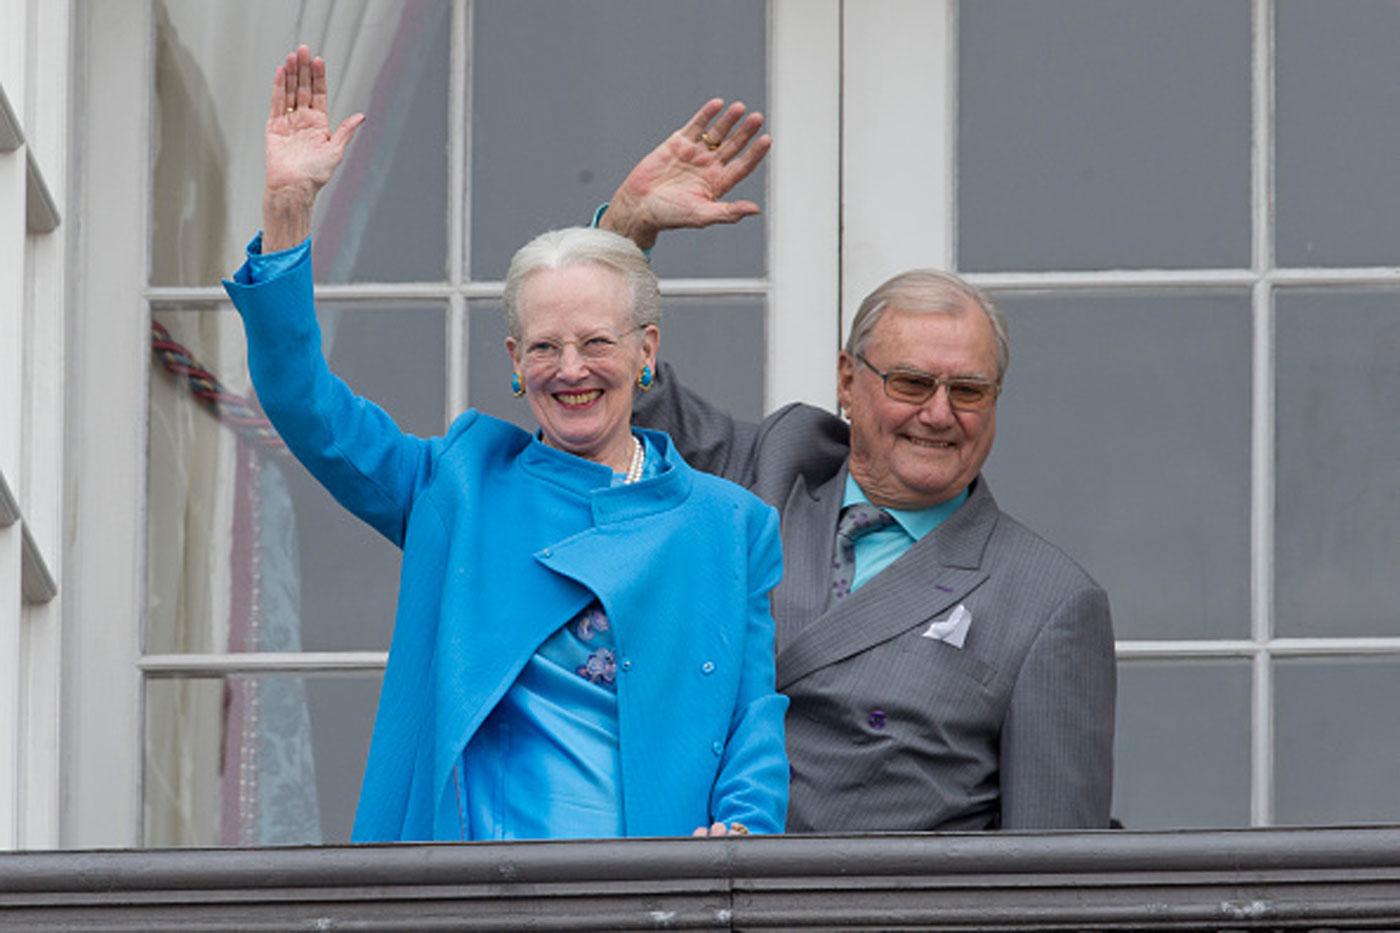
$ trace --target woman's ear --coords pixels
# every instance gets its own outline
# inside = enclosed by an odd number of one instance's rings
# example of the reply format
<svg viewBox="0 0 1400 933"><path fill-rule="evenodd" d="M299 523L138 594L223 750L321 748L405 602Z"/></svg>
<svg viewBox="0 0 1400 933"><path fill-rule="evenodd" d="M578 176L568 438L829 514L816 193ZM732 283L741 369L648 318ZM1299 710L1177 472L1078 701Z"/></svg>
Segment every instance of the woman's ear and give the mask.
<svg viewBox="0 0 1400 933"><path fill-rule="evenodd" d="M649 324L644 326L641 333L643 350L646 364L656 369L660 340L660 331L658 326L654 324Z"/></svg>

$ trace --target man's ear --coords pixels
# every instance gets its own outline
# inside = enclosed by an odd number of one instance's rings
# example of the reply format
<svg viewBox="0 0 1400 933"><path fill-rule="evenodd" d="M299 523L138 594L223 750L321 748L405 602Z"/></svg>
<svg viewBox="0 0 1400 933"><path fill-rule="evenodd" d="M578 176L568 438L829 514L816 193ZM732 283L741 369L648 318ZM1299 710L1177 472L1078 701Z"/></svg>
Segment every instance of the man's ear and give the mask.
<svg viewBox="0 0 1400 933"><path fill-rule="evenodd" d="M837 366L838 372L838 402L842 411L849 412L857 362L850 354L843 350L839 353Z"/></svg>

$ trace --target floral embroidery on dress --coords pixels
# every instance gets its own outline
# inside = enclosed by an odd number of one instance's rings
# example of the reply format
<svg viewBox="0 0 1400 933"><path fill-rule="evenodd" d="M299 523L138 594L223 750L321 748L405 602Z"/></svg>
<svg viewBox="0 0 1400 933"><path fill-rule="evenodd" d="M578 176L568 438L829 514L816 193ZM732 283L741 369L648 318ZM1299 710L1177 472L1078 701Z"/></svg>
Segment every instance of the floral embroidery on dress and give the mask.
<svg viewBox="0 0 1400 933"><path fill-rule="evenodd" d="M581 641L591 641L596 633L607 632L610 628L608 617L601 607L595 604L584 611L575 620L575 634Z"/></svg>
<svg viewBox="0 0 1400 933"><path fill-rule="evenodd" d="M585 664L576 669L576 673L594 684L603 683L611 685L615 682L616 666L616 660L614 652L608 648L600 648L589 656Z"/></svg>

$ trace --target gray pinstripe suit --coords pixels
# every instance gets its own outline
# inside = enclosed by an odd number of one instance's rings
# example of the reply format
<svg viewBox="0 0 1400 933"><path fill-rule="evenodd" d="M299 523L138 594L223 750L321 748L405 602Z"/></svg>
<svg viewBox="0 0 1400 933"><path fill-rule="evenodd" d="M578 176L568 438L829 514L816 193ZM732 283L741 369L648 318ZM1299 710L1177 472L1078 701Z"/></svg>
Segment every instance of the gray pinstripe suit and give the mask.
<svg viewBox="0 0 1400 933"><path fill-rule="evenodd" d="M880 831L1105 827L1109 819L1116 678L1111 620L1105 592L1063 553L999 510L984 478L976 479L969 499L948 520L851 596L833 604L829 599L834 532L845 482L848 426L829 412L802 405L785 406L758 425L735 421L680 385L670 367L662 363L654 390L637 398L636 422L668 431L690 464L747 486L781 511L785 574L774 595L778 688L791 698L786 732L792 769L788 831ZM930 621L946 617L960 603L973 615L963 648L922 636Z"/></svg>

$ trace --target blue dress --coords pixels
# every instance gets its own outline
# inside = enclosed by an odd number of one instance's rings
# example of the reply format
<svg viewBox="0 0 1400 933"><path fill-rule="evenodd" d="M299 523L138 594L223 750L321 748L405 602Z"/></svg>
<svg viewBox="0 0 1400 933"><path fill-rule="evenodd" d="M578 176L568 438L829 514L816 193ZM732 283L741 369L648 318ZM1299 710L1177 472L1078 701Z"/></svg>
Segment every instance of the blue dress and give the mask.
<svg viewBox="0 0 1400 933"><path fill-rule="evenodd" d="M463 839L490 840L613 837L626 835L622 811L618 735L616 645L605 609L596 600L544 642L472 738L453 777L460 794ZM646 459L642 479L657 475L658 452L645 443ZM622 483L623 474L614 474L612 486Z"/></svg>

